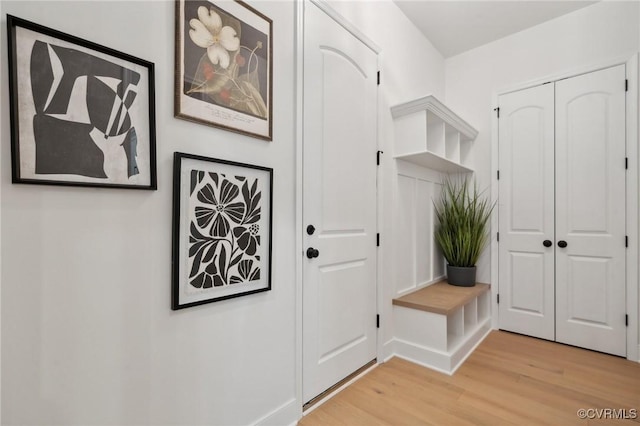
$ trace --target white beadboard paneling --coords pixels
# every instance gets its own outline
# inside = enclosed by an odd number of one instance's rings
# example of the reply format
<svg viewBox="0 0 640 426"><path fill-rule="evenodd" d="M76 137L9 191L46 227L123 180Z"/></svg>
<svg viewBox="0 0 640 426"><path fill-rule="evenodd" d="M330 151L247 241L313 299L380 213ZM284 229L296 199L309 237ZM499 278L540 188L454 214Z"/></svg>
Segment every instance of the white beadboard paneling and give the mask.
<svg viewBox="0 0 640 426"><path fill-rule="evenodd" d="M445 261L441 250L435 238L435 234L432 234L432 241L433 253L432 260L433 264L432 267L433 275L433 279L435 280L444 276L445 274ZM442 185L439 183L434 183L433 188L433 193L432 198L436 203L440 198L442 190ZM432 202L432 210L433 226L434 231L437 224L437 218L435 212L435 207Z"/></svg>
<svg viewBox="0 0 640 426"><path fill-rule="evenodd" d="M422 179L416 179L416 192L415 196L416 224L415 228L416 242L415 252L416 278L416 286L428 283L432 280L432 245L431 243L433 235L432 218L432 191L433 183Z"/></svg>
<svg viewBox="0 0 640 426"><path fill-rule="evenodd" d="M435 242L434 235L434 224L435 220L433 200L439 196L442 174L419 166L412 163L397 160L396 195L394 199L394 208L396 213L394 219L394 236L396 295L404 293L417 287L431 283L435 280L442 277L444 273L444 265L442 256Z"/></svg>
<svg viewBox="0 0 640 426"><path fill-rule="evenodd" d="M395 231L394 240L395 247L394 249L396 278L396 293L401 293L410 290L416 286L415 277L416 277L415 264L415 242L416 234L415 230L416 210L415 190L416 186L416 179L412 177L401 175L397 175L397 188L396 197L394 204L396 210L395 221L397 227Z"/></svg>

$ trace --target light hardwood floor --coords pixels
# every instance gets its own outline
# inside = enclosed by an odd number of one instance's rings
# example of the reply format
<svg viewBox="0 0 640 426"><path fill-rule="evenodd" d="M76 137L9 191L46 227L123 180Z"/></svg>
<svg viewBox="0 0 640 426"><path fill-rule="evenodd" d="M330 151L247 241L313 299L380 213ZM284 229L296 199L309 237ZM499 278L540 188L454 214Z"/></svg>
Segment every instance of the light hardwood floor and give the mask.
<svg viewBox="0 0 640 426"><path fill-rule="evenodd" d="M331 399L308 414L300 422L300 426L327 425L514 425L589 425L593 424L640 425L640 364L616 357L501 331L493 331L489 335L457 371L452 377L397 358L379 366ZM592 409L587 414L597 416L596 409L628 410L608 414L609 419L582 420L577 416L578 409ZM634 410L638 410L636 419L613 419L615 415L633 417Z"/></svg>

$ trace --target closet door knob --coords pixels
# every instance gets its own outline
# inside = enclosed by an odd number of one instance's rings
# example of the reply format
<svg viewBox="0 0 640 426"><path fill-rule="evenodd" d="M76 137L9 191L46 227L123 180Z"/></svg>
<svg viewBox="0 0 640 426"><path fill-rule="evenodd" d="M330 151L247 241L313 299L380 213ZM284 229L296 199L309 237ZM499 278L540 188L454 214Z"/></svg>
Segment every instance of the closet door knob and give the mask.
<svg viewBox="0 0 640 426"><path fill-rule="evenodd" d="M559 240L561 241L557 241L559 242L557 243L560 248L564 248L568 245L566 241L562 240Z"/></svg>
<svg viewBox="0 0 640 426"><path fill-rule="evenodd" d="M545 240L544 239L543 244L546 247L550 247L552 246L552 242L549 240Z"/></svg>

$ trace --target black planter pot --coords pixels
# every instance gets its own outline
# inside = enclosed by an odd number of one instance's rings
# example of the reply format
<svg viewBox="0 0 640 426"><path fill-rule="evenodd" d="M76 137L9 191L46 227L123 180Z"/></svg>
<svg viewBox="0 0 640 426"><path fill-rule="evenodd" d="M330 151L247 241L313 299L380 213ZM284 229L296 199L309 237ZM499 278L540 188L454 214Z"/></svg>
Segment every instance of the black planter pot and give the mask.
<svg viewBox="0 0 640 426"><path fill-rule="evenodd" d="M456 286L470 287L475 286L476 280L476 266L470 267L457 267L447 264L447 280L449 284Z"/></svg>

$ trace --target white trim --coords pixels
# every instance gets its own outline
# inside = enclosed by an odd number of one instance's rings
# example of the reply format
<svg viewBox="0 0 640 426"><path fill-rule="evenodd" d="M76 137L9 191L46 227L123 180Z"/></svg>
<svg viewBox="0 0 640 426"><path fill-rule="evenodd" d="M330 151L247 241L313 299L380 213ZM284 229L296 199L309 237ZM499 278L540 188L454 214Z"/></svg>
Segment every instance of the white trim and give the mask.
<svg viewBox="0 0 640 426"><path fill-rule="evenodd" d="M483 324L481 324L469 335L465 341L452 352L444 352L415 343L400 339L394 339L394 355L400 358L448 375L453 375L464 362L475 350L489 334L492 330L487 319Z"/></svg>
<svg viewBox="0 0 640 426"><path fill-rule="evenodd" d="M629 90L626 97L627 155L629 159L629 169L627 173L627 201L626 205L627 231L630 238L626 261L626 289L627 311L629 318L629 325L627 329L627 359L634 361L640 361L639 332L639 311L638 300L639 270L638 266L640 233L639 226L639 216L640 210L638 192L640 188L640 174L638 170L640 166L640 153L638 149L639 135L638 127L639 101L638 81L639 76L638 65L638 53L634 52L627 55L582 66L566 72L558 73L549 76L499 90L494 91L492 98L494 107L498 107L498 96L535 86L545 83L575 76L622 64L626 65L627 77L629 81ZM496 238L496 234L498 227L498 218L495 214L492 223L491 252L492 324L495 329L499 328L498 307L496 300L496 295L499 291L498 252L498 244ZM491 151L492 163L491 167L492 175L492 200L498 200L498 182L495 177L499 166L498 155L498 117L494 114L492 120Z"/></svg>
<svg viewBox="0 0 640 426"><path fill-rule="evenodd" d="M552 82L584 74L619 65L626 64L632 57L636 55L636 52L629 52L628 54L614 57L604 60L596 61L586 65L573 68L567 71L550 74L544 77L531 80L515 85L511 85L495 91L496 96L502 95L513 92L537 86L548 82Z"/></svg>
<svg viewBox="0 0 640 426"><path fill-rule="evenodd" d="M295 388L297 404L297 419L301 418L303 413L302 408L304 403L303 398L303 281L303 169L303 91L304 77L303 73L304 59L304 0L295 0L295 38L294 45L296 49L294 54L295 72L295 154L295 171L296 175L295 192L295 252L296 256L295 267L295 342Z"/></svg>
<svg viewBox="0 0 640 426"><path fill-rule="evenodd" d="M266 426L291 425L295 425L300 417L297 413L299 410L297 402L297 398L292 398L278 407L254 423L255 426Z"/></svg>
<svg viewBox="0 0 640 426"><path fill-rule="evenodd" d="M308 0L334 20L336 22L357 38L378 55L381 51L380 47L349 21L341 15L325 0Z"/></svg>
<svg viewBox="0 0 640 426"><path fill-rule="evenodd" d="M640 167L640 161L638 149L638 114L639 110L638 99L639 95L638 84L638 53L626 61L626 75L629 85L626 100L626 152L629 163L627 172L626 217L627 234L629 238L629 245L627 249L626 264L626 276L627 286L626 290L627 312L629 319L627 330L627 359L635 361L640 360L640 354L638 350L638 323L639 319L638 292L638 253L640 235L639 230L639 202L638 191L640 187L638 168Z"/></svg>
<svg viewBox="0 0 640 426"><path fill-rule="evenodd" d="M490 301L492 316L491 326L495 329L499 328L498 314L499 308L497 301L497 296L499 293L499 248L497 239L497 235L499 228L499 213L500 209L499 202L499 183L497 177L499 162L499 151L498 128L499 124L497 114L494 112L492 116L491 129L491 184L491 197L495 207L494 208L491 220L490 248L491 260L490 272L491 276L491 299ZM492 110L498 107L498 93L492 94Z"/></svg>
<svg viewBox="0 0 640 426"><path fill-rule="evenodd" d="M383 231L384 225L384 179L385 175L384 171L383 162L384 150L382 149L381 132L382 103L380 100L380 86L378 85L376 91L376 149L380 152L379 157L380 161L376 168L376 232L380 234L380 243L376 250L376 312L379 317L379 326L376 331L376 357L379 365L384 355L384 347L383 340L385 327L384 314L384 302L383 277L384 251L386 236ZM380 55L377 53L377 69L380 69Z"/></svg>
<svg viewBox="0 0 640 426"><path fill-rule="evenodd" d="M390 107L393 119L426 110L431 112L443 121L456 129L469 140L473 140L478 136L478 131L454 112L432 95L428 95L423 97Z"/></svg>
<svg viewBox="0 0 640 426"><path fill-rule="evenodd" d="M3 110L5 104L4 103L0 103L0 135L5 136L3 132L2 125L4 115L2 115L2 108ZM2 360L1 362L2 356L2 352L1 347L2 349L2 344L1 331L0 332L0 365L2 365ZM2 378L1 370L0 368L0 401L2 400L1 395L2 397L2 389L1 382L2 384L1 376ZM2 293L1 289L2 289L1 281L2 283L2 275L0 272L0 303L1 301ZM2 250L2 244L0 244L0 271L1 271L2 258L1 254ZM3 40L4 34L0 34L0 46L3 45ZM0 241L2 241L2 236L1 227L2 229L1 223L1 219L0 221ZM1 424L2 414L2 410L1 405L3 404L0 404L0 422ZM1 186L3 185L0 185L0 205L2 205ZM0 172L1 172L3 167L2 166L3 163L0 160ZM6 25L6 11L5 9L5 14L4 25ZM0 11L2 11L2 5L0 0ZM0 153L0 158L1 160L2 156ZM1 211L0 213L0 218L1 216ZM0 313L1 313L1 309L0 308ZM0 319L0 323L1 325L1 321ZM0 304L1 307L1 303ZM1 330L1 326L0 329Z"/></svg>
<svg viewBox="0 0 640 426"><path fill-rule="evenodd" d="M381 356L382 361L378 363L385 363L387 362L395 356L394 346L395 342L394 338L392 338L383 344L383 352Z"/></svg>
<svg viewBox="0 0 640 426"><path fill-rule="evenodd" d="M442 180L445 175L435 170L425 168L414 163L405 161L396 161L396 174L399 175L417 179L423 180L437 184L441 184Z"/></svg>
<svg viewBox="0 0 640 426"><path fill-rule="evenodd" d="M445 157L429 151L422 151L396 155L393 156L394 159L409 162L428 169L444 173L464 173L473 172L474 170L460 163L451 160Z"/></svg>

